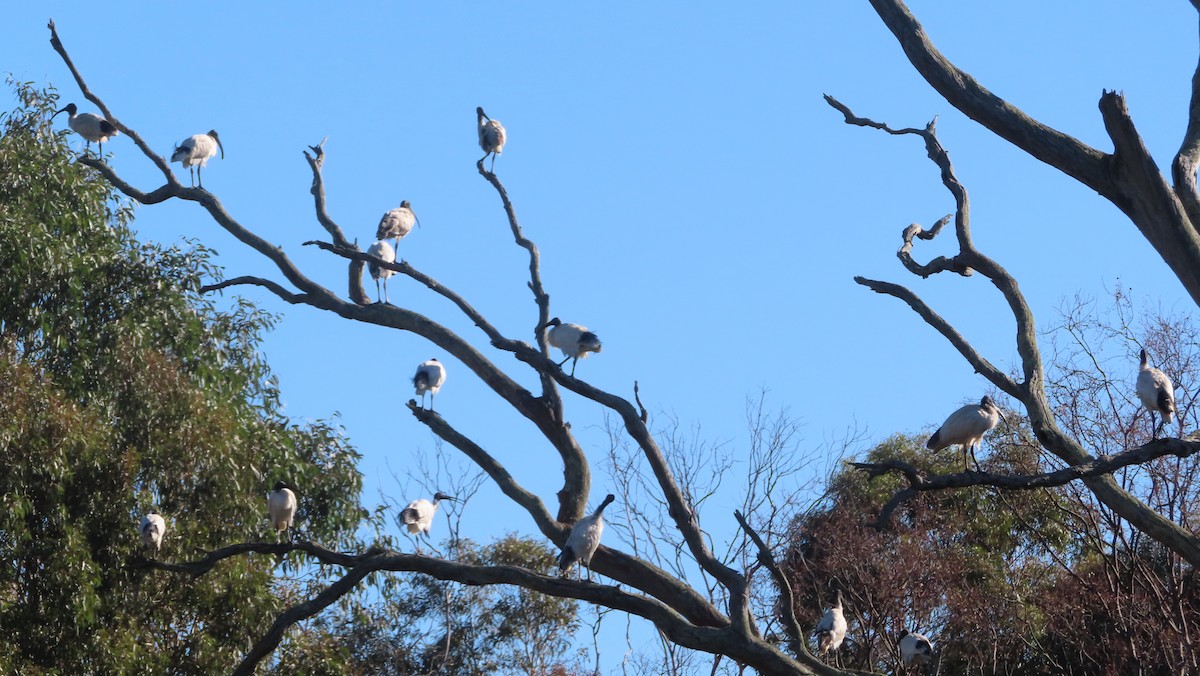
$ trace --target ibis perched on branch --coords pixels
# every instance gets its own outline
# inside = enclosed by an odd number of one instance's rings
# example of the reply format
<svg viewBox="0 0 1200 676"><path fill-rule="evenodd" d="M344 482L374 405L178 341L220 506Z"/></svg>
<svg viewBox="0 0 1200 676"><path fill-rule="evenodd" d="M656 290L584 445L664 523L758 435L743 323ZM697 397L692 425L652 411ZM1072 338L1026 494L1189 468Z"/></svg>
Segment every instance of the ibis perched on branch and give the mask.
<svg viewBox="0 0 1200 676"><path fill-rule="evenodd" d="M268 496L268 511L271 524L278 534L291 528L298 506L297 496L290 485L282 481L278 481Z"/></svg>
<svg viewBox="0 0 1200 676"><path fill-rule="evenodd" d="M400 523L407 527L408 532L417 536L417 545L419 549L419 537L423 534L428 542L431 527L437 510L438 503L442 500L456 501L454 497L439 491L434 494L432 502L423 498L410 502L406 508L402 510L399 516Z"/></svg>
<svg viewBox="0 0 1200 676"><path fill-rule="evenodd" d="M149 513L143 516L140 522L140 532L145 548L155 556L159 552L166 529L165 519L153 508Z"/></svg>
<svg viewBox="0 0 1200 676"><path fill-rule="evenodd" d="M836 592L836 601L825 613L813 631L813 636L817 639L818 657L824 658L830 654L837 660L838 651L846 636L848 627L843 611L842 598L842 593L839 588Z"/></svg>
<svg viewBox="0 0 1200 676"><path fill-rule="evenodd" d="M394 246L398 252L398 242L410 232L415 224L419 225L419 221L412 210L409 200L401 201L400 206L385 213L378 226L376 236L377 240L383 240L392 239Z"/></svg>
<svg viewBox="0 0 1200 676"><path fill-rule="evenodd" d="M377 302L390 303L387 293L387 280L395 274L394 270L383 267L371 260L368 264L368 270L372 278L376 281L377 289ZM385 241L380 240L375 242L368 248L367 253L379 258L388 263L394 263L396 259L395 249ZM380 286L381 279L383 291L381 297Z"/></svg>
<svg viewBox="0 0 1200 676"><path fill-rule="evenodd" d="M1137 378L1136 387L1137 394L1142 403L1150 413L1152 422L1152 437L1156 439L1160 426L1156 426L1155 421L1156 413L1161 415L1162 425L1170 424L1173 420L1175 409L1174 389L1170 378L1160 369L1150 366L1147 352L1143 349L1140 354L1140 370Z"/></svg>
<svg viewBox="0 0 1200 676"><path fill-rule="evenodd" d="M555 317L548 322L549 332L547 338L550 345L561 350L567 357L559 364L560 368L569 360L573 359L571 376L573 376L578 359L587 357L590 352L600 353L602 349L601 342L594 332L589 331L586 327L570 323L563 323L559 318Z"/></svg>
<svg viewBox="0 0 1200 676"><path fill-rule="evenodd" d="M421 407L424 408L425 393L429 392L429 410L433 410L434 397L446 380L446 369L436 358L432 358L420 364L417 369L412 381L417 395L421 396Z"/></svg>
<svg viewBox="0 0 1200 676"><path fill-rule="evenodd" d="M933 651L931 643L927 637L918 633L913 633L903 630L897 643L900 650L902 663L907 668L913 665L927 665L932 661Z"/></svg>
<svg viewBox="0 0 1200 676"><path fill-rule="evenodd" d="M478 135L480 147L485 153L480 162L492 155L491 170L494 171L494 159L501 153L506 142L506 130L499 121L489 118L481 107L477 107Z"/></svg>
<svg viewBox="0 0 1200 676"><path fill-rule="evenodd" d="M571 530L559 559L559 566L560 574L566 574L577 560L582 567L588 567L587 578L591 582L591 560L599 546L604 526L602 514L605 508L615 500L614 494L608 494L599 506L593 513L582 518L574 524Z"/></svg>
<svg viewBox="0 0 1200 676"><path fill-rule="evenodd" d="M191 135L175 148L171 158L171 162L180 162L184 167L188 167L191 175L195 166L194 173L191 177L193 188L199 180L199 187L203 188L201 170L206 165L208 160L217 155L219 150L221 158L224 159L223 147L216 131L211 130L205 134Z"/></svg>
<svg viewBox="0 0 1200 676"><path fill-rule="evenodd" d="M78 109L75 103L69 103L63 108L57 111L52 118L63 112L69 113L68 126L87 141L85 153L90 149L90 143L94 141L99 144L99 155L103 155L103 142L119 133L115 126L105 119L93 113L87 113L77 114Z"/></svg>
<svg viewBox="0 0 1200 676"><path fill-rule="evenodd" d="M980 446L983 436L997 425L1000 419L1005 419L1003 413L990 396L985 395L979 405L967 405L960 408L950 415L943 424L929 439L926 445L927 449L937 452L952 445L961 444L964 452L964 465L968 451L973 459L975 452Z"/></svg>

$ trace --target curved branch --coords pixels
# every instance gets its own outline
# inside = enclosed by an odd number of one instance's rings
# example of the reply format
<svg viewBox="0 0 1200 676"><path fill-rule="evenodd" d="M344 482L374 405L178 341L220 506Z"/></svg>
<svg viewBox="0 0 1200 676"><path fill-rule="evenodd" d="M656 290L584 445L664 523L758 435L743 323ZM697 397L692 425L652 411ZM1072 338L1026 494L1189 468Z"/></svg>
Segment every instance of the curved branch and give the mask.
<svg viewBox="0 0 1200 676"><path fill-rule="evenodd" d="M1023 387L993 365L973 348L961 334L942 317L934 311L912 291L900 285L856 276L853 281L878 293L898 298L907 304L931 326L945 337L960 353L976 371L1009 395L1024 402L1025 396Z"/></svg>
<svg viewBox="0 0 1200 676"><path fill-rule="evenodd" d="M327 140L327 136L318 145L309 147L313 154L305 150L303 154L310 166L314 178L309 192L314 196L314 205L317 219L330 235L336 245L349 249L358 250L357 245L348 240L341 229L327 213L326 198L322 170L325 153L322 147ZM360 261L352 261L348 270L348 297L358 305L367 305L371 302L364 289L362 280L364 264Z"/></svg>
<svg viewBox="0 0 1200 676"><path fill-rule="evenodd" d="M374 569L364 564L355 567L312 599L288 609L278 616L268 632L253 645L232 673L236 676L251 676L260 662L272 653L281 641L287 629L299 622L315 615L353 590Z"/></svg>
<svg viewBox="0 0 1200 676"><path fill-rule="evenodd" d="M1200 451L1200 442L1173 438L1154 440L1144 445L1112 456L1091 459L1085 462L1049 472L1031 475L999 474L969 470L964 472L944 475L929 474L909 463L897 459L871 463L853 462L852 466L866 473L870 480L897 472L905 477L909 487L896 494L882 509L876 527L886 527L894 510L902 503L922 492L979 486L987 486L1008 490L1032 490L1062 486L1073 481L1106 475L1132 465L1140 464L1169 455L1186 458Z"/></svg>
<svg viewBox="0 0 1200 676"><path fill-rule="evenodd" d="M296 294L287 290L274 281L251 276L241 276L200 287L199 293L204 294L234 286L247 285L257 286L267 289L285 301L291 304L305 304L308 300L308 296L304 294Z"/></svg>
<svg viewBox="0 0 1200 676"><path fill-rule="evenodd" d="M758 562L770 572L780 595L779 607L781 611L784 630L789 639L789 647L794 655L806 662L817 662L808 651L804 638L804 634L795 615L795 601L791 586L783 572L779 567L772 553L760 536L749 524L740 510L734 510L734 517L758 549Z"/></svg>

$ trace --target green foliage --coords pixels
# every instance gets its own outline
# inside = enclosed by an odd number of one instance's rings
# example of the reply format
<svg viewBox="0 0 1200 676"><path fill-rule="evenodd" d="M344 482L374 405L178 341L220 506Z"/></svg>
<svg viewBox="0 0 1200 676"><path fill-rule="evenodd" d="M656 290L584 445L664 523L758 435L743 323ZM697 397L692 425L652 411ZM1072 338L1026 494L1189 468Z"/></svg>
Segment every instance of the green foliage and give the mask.
<svg viewBox="0 0 1200 676"><path fill-rule="evenodd" d="M5 459L0 476L0 630L7 637L0 654L2 673L224 673L270 624L297 583L278 577L274 558L237 556L197 579L147 569L136 522L153 506L165 515L168 528L160 558L188 561L222 545L266 537L265 493L278 478L299 486L302 508L296 524L308 537L334 547L355 547L361 479L355 468L358 457L336 424L318 422L298 427L282 415L276 383L256 346L274 319L245 302L222 312L196 293L201 281L219 275L202 246L168 247L138 243L128 226L131 212L96 173L73 162L62 132L52 133L49 121L58 101L55 93L12 82L21 106L3 116L0 134L0 451Z"/></svg>

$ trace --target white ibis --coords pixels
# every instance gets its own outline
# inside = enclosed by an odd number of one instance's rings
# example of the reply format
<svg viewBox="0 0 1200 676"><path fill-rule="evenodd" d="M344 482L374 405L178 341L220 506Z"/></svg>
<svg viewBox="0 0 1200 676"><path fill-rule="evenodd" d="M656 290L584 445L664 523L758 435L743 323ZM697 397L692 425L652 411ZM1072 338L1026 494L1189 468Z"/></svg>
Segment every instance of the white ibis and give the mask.
<svg viewBox="0 0 1200 676"><path fill-rule="evenodd" d="M936 452L955 444L961 444L964 452L964 463L968 451L974 457L975 452L980 446L983 436L997 425L1000 419L1006 419L1002 412L990 396L985 395L979 405L969 405L961 407L949 416L943 424L927 441L926 448Z"/></svg>
<svg viewBox="0 0 1200 676"><path fill-rule="evenodd" d="M191 135L175 148L171 158L171 162L179 162L192 173L195 166L192 185L196 186L197 178L202 189L202 182L201 169L206 165L208 160L217 155L219 150L221 159L224 159L223 146L215 130L211 130L205 134Z"/></svg>
<svg viewBox="0 0 1200 676"><path fill-rule="evenodd" d="M394 240L393 246L398 250L398 242L410 232L415 224L419 225L419 221L412 210L409 200L401 201L400 206L385 213L378 226L376 236L377 240L383 240L390 239Z"/></svg>
<svg viewBox="0 0 1200 676"><path fill-rule="evenodd" d="M1147 352L1143 349L1140 354L1140 370L1137 378L1136 387L1137 394L1142 403L1150 413L1152 421L1152 437L1156 439L1160 426L1155 426L1155 413L1161 414L1162 426L1172 423L1175 410L1175 403L1173 386L1169 377L1161 370L1149 365Z"/></svg>
<svg viewBox="0 0 1200 676"><path fill-rule="evenodd" d="M99 144L99 155L103 155L102 143L120 132L107 120L93 113L87 113L77 114L78 109L75 103L69 103L63 108L56 112L52 118L63 112L69 112L68 126L87 141L85 152L90 149L90 143L94 141Z"/></svg>
<svg viewBox="0 0 1200 676"><path fill-rule="evenodd" d="M152 509L149 513L143 516L140 522L140 533L145 547L155 555L159 552L166 529L166 524L164 518L159 514L157 510Z"/></svg>
<svg viewBox="0 0 1200 676"><path fill-rule="evenodd" d="M485 153L480 162L492 155L491 168L494 172L494 162L497 155L501 154L506 141L506 131L501 123L488 117L481 107L477 107L478 135L480 147Z"/></svg>
<svg viewBox="0 0 1200 676"><path fill-rule="evenodd" d="M407 529L409 533L417 536L417 545L419 549L419 538L422 533L428 541L430 531L437 509L438 503L442 500L457 500L452 496L439 491L434 494L432 502L423 498L410 502L406 508L399 514L399 520Z"/></svg>
<svg viewBox="0 0 1200 676"><path fill-rule="evenodd" d="M900 650L902 663L906 668L914 665L927 665L932 661L933 651L931 643L927 637L918 633L913 633L903 630L897 643Z"/></svg>
<svg viewBox="0 0 1200 676"><path fill-rule="evenodd" d="M566 574L577 560L582 567L588 567L587 578L591 582L590 567L591 559L599 546L604 526L602 514L605 508L615 500L614 494L608 494L596 510L592 514L585 516L573 525L559 560L559 566L560 574Z"/></svg>
<svg viewBox="0 0 1200 676"><path fill-rule="evenodd" d="M848 626L843 611L841 589L836 591L836 603L827 610L820 621L814 629L813 636L817 639L818 651L818 656L822 658L831 653L837 661L837 653L845 638Z"/></svg>
<svg viewBox="0 0 1200 676"><path fill-rule="evenodd" d="M297 497L291 486L282 481L277 481L272 492L268 496L268 513L271 524L278 534L291 528L298 506Z"/></svg>
<svg viewBox="0 0 1200 676"><path fill-rule="evenodd" d="M395 274L394 270L383 267L371 260L368 264L368 269L371 276L376 282L377 288L377 302L382 302L390 304L387 294L387 279ZM368 248L367 253L390 263L395 262L396 256L395 251L392 246L385 241L380 240L375 242ZM383 283L382 299L380 293L380 279Z"/></svg>
<svg viewBox="0 0 1200 676"><path fill-rule="evenodd" d="M550 329L547 337L550 345L561 350L567 356L558 366L562 366L569 360L574 359L571 374L573 376L578 359L587 357L590 352L600 353L602 349L601 342L594 332L589 331L586 327L570 323L564 323L556 316L545 325Z"/></svg>
<svg viewBox="0 0 1200 676"><path fill-rule="evenodd" d="M412 381L417 395L421 396L421 405L424 409L425 392L429 392L429 409L433 410L434 397L446 380L446 369L435 357L430 360L423 362L418 366Z"/></svg>

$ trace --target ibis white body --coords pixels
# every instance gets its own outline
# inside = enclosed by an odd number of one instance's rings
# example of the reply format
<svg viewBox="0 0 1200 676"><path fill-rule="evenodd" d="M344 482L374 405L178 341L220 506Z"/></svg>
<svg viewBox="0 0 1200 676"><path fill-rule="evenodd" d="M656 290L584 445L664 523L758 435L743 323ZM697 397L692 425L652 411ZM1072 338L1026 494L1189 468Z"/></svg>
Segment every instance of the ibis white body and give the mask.
<svg viewBox="0 0 1200 676"><path fill-rule="evenodd" d="M480 147L485 153L481 161L492 155L492 169L494 169L495 157L501 154L506 141L506 130L499 121L491 119L486 115L481 107L477 107L478 137Z"/></svg>
<svg viewBox="0 0 1200 676"><path fill-rule="evenodd" d="M416 395L420 395L424 407L425 392L429 393L430 407L432 411L434 398L446 380L446 368L436 359L431 359L420 364L417 368L412 380Z"/></svg>
<svg viewBox="0 0 1200 676"><path fill-rule="evenodd" d="M71 103L55 113L55 115L65 112L69 113L68 126L87 141L87 148L90 149L90 142L96 142L101 146L99 151L102 155L102 143L120 132L106 119L92 113L85 113L79 114L76 104Z"/></svg>
<svg viewBox="0 0 1200 676"><path fill-rule="evenodd" d="M1170 424L1173 420L1175 409L1174 389L1170 378L1161 370L1149 365L1147 352L1142 349L1140 367L1136 385L1136 392L1141 402L1151 414L1152 420L1155 413L1161 415L1163 425Z"/></svg>
<svg viewBox="0 0 1200 676"><path fill-rule="evenodd" d="M407 529L410 534L423 534L428 538L438 505L441 500L453 500L453 497L437 491L433 497L432 501L423 498L410 502L406 508L400 512L400 521Z"/></svg>
<svg viewBox="0 0 1200 676"><path fill-rule="evenodd" d="M996 426L1003 415L999 408L989 396L984 396L980 404L963 406L950 415L943 424L928 440L926 446L930 450L935 452L956 444L962 444L964 452L969 451L973 453L978 449L985 434Z"/></svg>
<svg viewBox="0 0 1200 676"><path fill-rule="evenodd" d="M604 528L602 513L607 506L615 500L615 495L608 494L595 512L582 518L574 524L559 559L559 565L560 573L566 573L576 561L588 569L588 580L591 580L590 569L591 559L599 546Z"/></svg>
<svg viewBox="0 0 1200 676"><path fill-rule="evenodd" d="M813 634L817 640L818 650L818 656L823 657L830 653L836 653L844 641L848 627L843 611L841 590L837 590L836 603L827 610L820 621L814 629Z"/></svg>
<svg viewBox="0 0 1200 676"><path fill-rule="evenodd" d="M206 165L208 160L220 153L223 160L223 148L216 130L211 130L207 133L194 135L189 137L176 147L171 158L171 162L179 162L191 172L194 166L195 172L193 182L199 177L199 183L202 188L201 169Z"/></svg>
<svg viewBox="0 0 1200 676"><path fill-rule="evenodd" d="M143 516L140 522L140 533L144 544L146 548L156 554L159 552L166 529L165 519L156 511L152 510L151 512Z"/></svg>
<svg viewBox="0 0 1200 676"><path fill-rule="evenodd" d="M384 214L379 223L376 236L377 240L393 239L393 243L397 248L400 240L410 233L417 221L416 217L408 201L402 201L400 207L391 210Z"/></svg>
<svg viewBox="0 0 1200 676"><path fill-rule="evenodd" d="M395 271L381 266L374 262L368 262L368 269L371 276L377 283L377 302L389 302L387 294L387 280L394 275ZM393 263L396 259L395 250L388 242L380 240L375 242L367 249L367 253L377 257L386 262ZM382 296L380 289L380 281L382 280Z"/></svg>
<svg viewBox="0 0 1200 676"><path fill-rule="evenodd" d="M917 665L927 665L932 661L933 651L931 643L927 637L918 633L910 633L905 630L901 634L898 644L900 650L902 663L906 667Z"/></svg>
<svg viewBox="0 0 1200 676"><path fill-rule="evenodd" d="M291 528L298 506L297 498L293 490L282 482L278 482L268 497L268 509L269 519L273 528L278 532L282 532Z"/></svg>
<svg viewBox="0 0 1200 676"><path fill-rule="evenodd" d="M598 337L584 326L570 323L564 323L557 317L551 320L547 325L549 329L547 336L548 343L553 347L558 348L566 357L560 366L570 359L574 360L571 375L574 375L575 363L581 358L586 358L590 352L602 352L602 344Z"/></svg>

